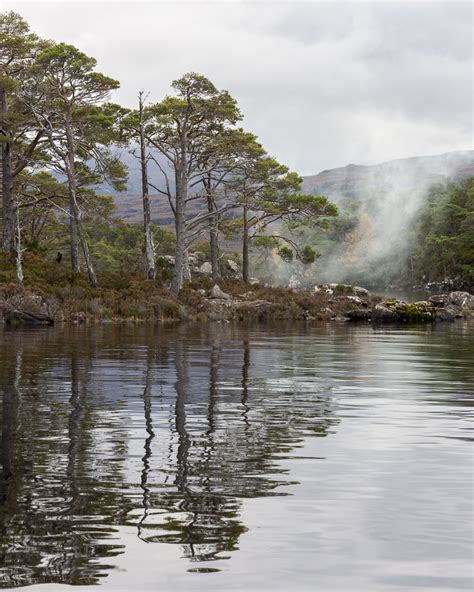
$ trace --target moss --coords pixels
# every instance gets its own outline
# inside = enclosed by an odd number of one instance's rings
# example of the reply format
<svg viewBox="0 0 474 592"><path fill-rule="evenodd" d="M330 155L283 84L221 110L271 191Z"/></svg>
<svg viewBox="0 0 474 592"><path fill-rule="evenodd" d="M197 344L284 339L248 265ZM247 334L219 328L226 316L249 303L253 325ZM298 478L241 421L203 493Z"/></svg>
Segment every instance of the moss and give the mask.
<svg viewBox="0 0 474 592"><path fill-rule="evenodd" d="M408 322L429 322L433 320L433 313L426 303L422 302L415 302L407 306L405 311L405 315Z"/></svg>
<svg viewBox="0 0 474 592"><path fill-rule="evenodd" d="M397 313L401 322L410 323L425 323L433 321L434 318L433 313L427 302L417 302L409 304L392 299L385 302L385 306L394 312Z"/></svg>
<svg viewBox="0 0 474 592"><path fill-rule="evenodd" d="M335 294L338 295L352 295L354 292L353 286L344 284L337 284L334 289Z"/></svg>

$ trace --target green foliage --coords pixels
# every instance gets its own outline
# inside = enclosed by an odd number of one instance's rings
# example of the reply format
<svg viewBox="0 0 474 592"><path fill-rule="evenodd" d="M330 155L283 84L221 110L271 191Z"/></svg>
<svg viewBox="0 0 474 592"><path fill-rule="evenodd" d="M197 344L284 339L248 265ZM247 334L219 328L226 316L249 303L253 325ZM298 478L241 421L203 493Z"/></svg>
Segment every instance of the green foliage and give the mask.
<svg viewBox="0 0 474 592"><path fill-rule="evenodd" d="M289 247L285 246L281 246L278 251L278 255L285 261L289 262L293 260L294 255L293 250Z"/></svg>
<svg viewBox="0 0 474 592"><path fill-rule="evenodd" d="M278 238L273 236L260 235L252 238L252 242L253 246L260 248L269 249L273 249L278 247L280 243Z"/></svg>
<svg viewBox="0 0 474 592"><path fill-rule="evenodd" d="M30 33L28 25L16 12L0 15L0 84L12 91L8 110L4 109L0 141L9 142L15 149L15 163L24 169L13 185L21 223L22 243L35 252L54 257L59 252L68 260L68 242L72 243L74 254L78 251L76 226L92 284L94 272L88 249L100 273L125 273L143 268L144 241L141 226L126 225L114 219L112 199L97 194L92 188L106 181L119 190L125 189L126 169L110 149L117 144L143 139L147 148L155 147L167 160L177 183L170 183L165 171L168 198L175 215L180 208L187 223L176 223L177 241L169 232L152 228L157 255L171 254L176 244L188 246L208 225L214 234L234 234L242 232L244 219L226 219L228 210L245 211L247 243L263 248L270 259L272 249L278 249L282 258L290 262L297 253L299 261L312 262L316 256L311 247L302 251L282 245L282 239L293 246L286 237L264 237L271 224L283 221L294 226L326 226L328 219L337 215L337 210L325 197L300 194L302 178L267 154L255 135L237 127L242 115L235 99L225 90L219 90L203 75L191 72L172 82L173 94L139 112L126 109L108 102L110 93L119 87L118 81L97 71L97 60L69 44L43 40ZM199 191L206 202L206 210L190 219L187 203L196 197L188 197L188 192ZM43 171L45 165L59 173L65 185ZM162 264L163 278L167 271Z"/></svg>
<svg viewBox="0 0 474 592"><path fill-rule="evenodd" d="M300 260L305 264L309 264L314 263L314 262L319 255L313 247L309 245L306 245L302 250L300 256Z"/></svg>
<svg viewBox="0 0 474 592"><path fill-rule="evenodd" d="M447 278L452 279L458 284L467 288L474 286L474 177L470 177L457 184L450 182L435 184L430 188L426 203L412 229L415 238L413 247L410 254L410 259L416 279L434 282L443 280Z"/></svg>

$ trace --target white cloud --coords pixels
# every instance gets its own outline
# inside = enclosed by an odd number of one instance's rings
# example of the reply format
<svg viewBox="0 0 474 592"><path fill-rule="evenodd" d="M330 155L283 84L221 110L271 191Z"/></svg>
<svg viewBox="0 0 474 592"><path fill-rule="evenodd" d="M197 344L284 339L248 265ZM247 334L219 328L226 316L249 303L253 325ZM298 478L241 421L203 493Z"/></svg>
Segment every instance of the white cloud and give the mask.
<svg viewBox="0 0 474 592"><path fill-rule="evenodd" d="M237 99L245 115L244 125L257 134L269 151L298 172L310 174L349 162L368 163L417 154L470 148L472 144L472 7L469 2L263 2L73 2L17 2L4 2L5 9L17 9L40 35L72 43L98 59L100 71L120 79L122 86L115 99L132 106L139 88L148 89L153 100L158 100L169 91L170 81L191 70L206 74L218 87L228 89Z"/></svg>

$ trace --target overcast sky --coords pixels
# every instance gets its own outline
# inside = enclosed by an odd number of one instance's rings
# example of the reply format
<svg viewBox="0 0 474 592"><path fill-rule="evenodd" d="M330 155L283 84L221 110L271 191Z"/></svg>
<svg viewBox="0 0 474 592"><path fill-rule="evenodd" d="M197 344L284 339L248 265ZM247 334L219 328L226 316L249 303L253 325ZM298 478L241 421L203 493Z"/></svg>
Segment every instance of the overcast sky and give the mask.
<svg viewBox="0 0 474 592"><path fill-rule="evenodd" d="M170 81L191 70L207 75L218 88L227 89L237 99L245 116L243 125L257 135L270 153L303 175L351 163L368 164L401 157L473 148L473 99L472 40L473 10L471 2L439 1L365 2L232 1L152 2L42 1L2 0L2 9L18 10L40 36L71 43L98 59L98 70L121 81L121 88L113 98L128 106L134 105L139 88L149 91L151 100L160 100L169 90Z"/></svg>

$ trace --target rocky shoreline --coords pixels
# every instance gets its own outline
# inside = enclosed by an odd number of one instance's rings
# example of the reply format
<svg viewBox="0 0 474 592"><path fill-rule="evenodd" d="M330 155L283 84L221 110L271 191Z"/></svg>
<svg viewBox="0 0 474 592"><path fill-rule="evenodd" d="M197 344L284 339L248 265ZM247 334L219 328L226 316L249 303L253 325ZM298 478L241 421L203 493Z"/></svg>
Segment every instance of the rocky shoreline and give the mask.
<svg viewBox="0 0 474 592"><path fill-rule="evenodd" d="M109 294L103 291L87 297L78 295L71 297L69 291L55 296L35 292L27 288L19 288L9 293L0 291L0 321L10 326L25 325L48 325L65 323L118 322L128 321L165 322L169 321L268 322L285 320L306 321L331 321L380 324L436 323L474 317L474 296L466 292L457 291L431 296L427 300L409 303L398 299L385 299L361 287L342 284L329 284L319 285L310 290L302 290L245 284L235 280L224 280L220 285L209 282L202 284L190 283L175 301L165 292L158 293L150 287L149 296L143 294L132 310L116 303L131 297L129 293L114 292L114 305Z"/></svg>

